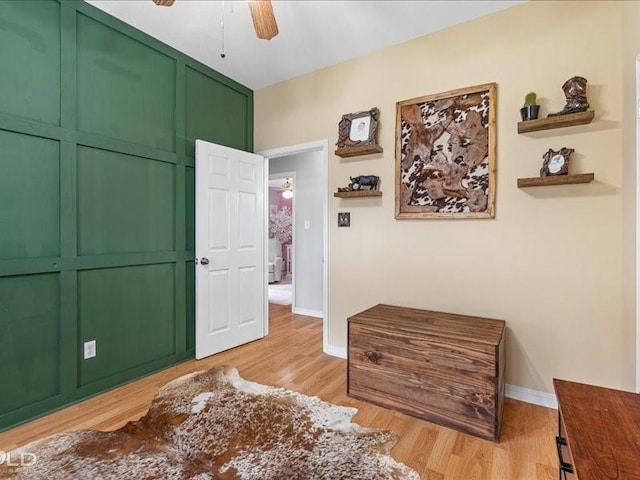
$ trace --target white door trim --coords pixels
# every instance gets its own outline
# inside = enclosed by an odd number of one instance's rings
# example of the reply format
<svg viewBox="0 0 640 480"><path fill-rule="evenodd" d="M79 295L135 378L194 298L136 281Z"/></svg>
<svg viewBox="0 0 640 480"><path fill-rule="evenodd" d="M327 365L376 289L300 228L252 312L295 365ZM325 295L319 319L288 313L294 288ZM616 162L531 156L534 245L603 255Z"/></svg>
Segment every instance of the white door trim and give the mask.
<svg viewBox="0 0 640 480"><path fill-rule="evenodd" d="M328 305L329 301L328 274L328 202L329 198L328 183L328 139L317 141L255 152L269 159L273 159L281 157L304 153L321 151L322 173L321 180L323 196L323 309L322 313L323 323L323 351L327 354L329 349L328 338ZM265 177L268 189L268 181L269 173L267 170ZM268 303L268 294L264 300ZM295 253L293 257L295 259Z"/></svg>
<svg viewBox="0 0 640 480"><path fill-rule="evenodd" d="M264 224L267 231L265 232L264 239L265 239L263 248L264 250L263 254L265 261L268 261L269 255L269 233L268 235L269 224L269 159L263 156L264 158L264 176L265 180L264 189L265 206L264 211ZM268 292L268 268L264 269L263 291L264 305L263 309L264 329L265 338L269 333L269 315Z"/></svg>
<svg viewBox="0 0 640 480"><path fill-rule="evenodd" d="M636 226L635 230L636 246L635 264L636 278L636 290L635 294L636 304L636 340L635 363L635 391L640 394L640 55L637 55L635 64L636 82L636 100L634 113L636 128Z"/></svg>

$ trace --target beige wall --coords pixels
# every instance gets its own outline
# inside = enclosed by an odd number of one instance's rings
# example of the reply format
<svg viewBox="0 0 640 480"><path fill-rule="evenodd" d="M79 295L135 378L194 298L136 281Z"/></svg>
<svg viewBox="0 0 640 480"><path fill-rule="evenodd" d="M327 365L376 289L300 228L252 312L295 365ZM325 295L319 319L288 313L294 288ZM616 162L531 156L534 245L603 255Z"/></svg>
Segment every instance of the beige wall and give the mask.
<svg viewBox="0 0 640 480"><path fill-rule="evenodd" d="M385 303L502 319L507 321L507 383L551 393L553 376L624 389L634 389L635 336L634 303L622 295L636 290L627 255L634 239L634 228L623 227L623 202L626 222L636 196L623 195L623 188L635 189L635 180L623 182L622 174L635 169L627 157L623 162L622 119L622 37L634 40L633 24L623 23L624 10L637 11L635 6L609 2L531 2L255 92L255 148L261 150L325 139L332 144L337 140L337 124L343 114L378 107L382 113L378 139L385 152L380 155L343 159L329 154L329 190L346 185L351 174L379 174L383 196L375 199L329 199L329 344L346 348L346 317L378 303ZM489 82L498 83L496 219L484 220L394 220L394 182L395 102L406 99ZM562 82L576 74L588 78L588 96L597 117L591 125L520 135L515 130L525 93L536 90L543 115L563 108ZM595 172L596 182L586 185L517 189L516 178L536 176L547 148L575 147L571 168L572 173ZM351 211L351 228L336 228L337 211Z"/></svg>

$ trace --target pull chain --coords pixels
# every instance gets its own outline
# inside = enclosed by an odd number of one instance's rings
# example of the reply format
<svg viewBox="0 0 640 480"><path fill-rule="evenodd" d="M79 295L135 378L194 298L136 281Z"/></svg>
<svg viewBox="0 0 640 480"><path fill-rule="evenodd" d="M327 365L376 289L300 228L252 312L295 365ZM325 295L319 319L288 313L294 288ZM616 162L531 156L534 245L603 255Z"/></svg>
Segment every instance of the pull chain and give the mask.
<svg viewBox="0 0 640 480"><path fill-rule="evenodd" d="M224 59L226 57L225 50L225 1L223 0L222 5L222 15L221 28L222 46L221 50L220 57Z"/></svg>

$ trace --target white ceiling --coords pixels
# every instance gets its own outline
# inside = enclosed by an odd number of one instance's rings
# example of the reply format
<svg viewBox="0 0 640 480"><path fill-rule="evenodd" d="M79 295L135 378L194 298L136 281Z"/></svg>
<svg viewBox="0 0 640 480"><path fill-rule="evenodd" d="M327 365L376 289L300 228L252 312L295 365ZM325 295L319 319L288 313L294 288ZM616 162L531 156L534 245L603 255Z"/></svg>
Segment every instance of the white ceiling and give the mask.
<svg viewBox="0 0 640 480"><path fill-rule="evenodd" d="M288 177L285 177L281 178L269 179L269 188L272 189L282 189L282 188L284 184Z"/></svg>
<svg viewBox="0 0 640 480"><path fill-rule="evenodd" d="M510 7L523 1L406 1L360 0L356 1L272 0L274 12L280 33L270 41L257 39L254 32L247 1L176 0L172 7L157 6L150 0L86 0L97 7L246 86L255 90L392 45L400 43L475 18ZM222 44L221 26L224 11L224 38L226 58L221 58Z"/></svg>

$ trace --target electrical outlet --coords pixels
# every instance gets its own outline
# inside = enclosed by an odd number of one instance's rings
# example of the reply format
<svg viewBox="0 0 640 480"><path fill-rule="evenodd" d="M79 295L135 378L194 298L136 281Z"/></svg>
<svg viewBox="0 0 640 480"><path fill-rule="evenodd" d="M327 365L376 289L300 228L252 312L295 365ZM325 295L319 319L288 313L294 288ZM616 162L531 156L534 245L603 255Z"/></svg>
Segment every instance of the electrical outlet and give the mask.
<svg viewBox="0 0 640 480"><path fill-rule="evenodd" d="M84 359L89 359L95 357L97 353L96 350L96 340L92 340L84 343Z"/></svg>

